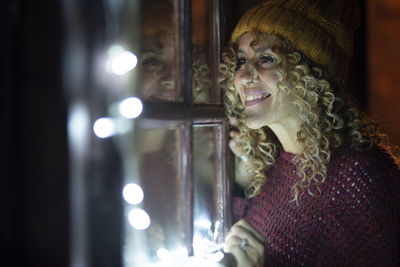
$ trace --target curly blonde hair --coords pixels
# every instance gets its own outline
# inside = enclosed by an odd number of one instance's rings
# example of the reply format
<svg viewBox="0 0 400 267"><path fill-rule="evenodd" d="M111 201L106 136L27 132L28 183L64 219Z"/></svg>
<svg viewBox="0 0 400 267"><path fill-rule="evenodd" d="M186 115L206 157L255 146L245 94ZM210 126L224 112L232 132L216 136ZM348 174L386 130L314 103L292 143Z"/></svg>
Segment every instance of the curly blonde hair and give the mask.
<svg viewBox="0 0 400 267"><path fill-rule="evenodd" d="M283 46L273 51L278 56L276 66L278 74L278 88L285 93L292 91L294 98L292 102L299 111L301 123L300 130L297 134L298 141L304 146L303 152L295 156L293 160L298 167L298 173L299 179L293 187L294 201L298 202L300 196L306 191L310 194L316 196L320 194L319 186L324 183L332 151L343 143L348 142L353 147L359 150L370 149L374 144L381 144L386 143L385 135L379 133L377 125L351 105L347 97L339 95L340 80L329 80L328 74L321 67L317 66L301 52L296 49L290 41L278 36L282 41ZM239 138L248 158L253 162L252 166L246 171L253 176L251 182L245 191L246 197L251 198L259 194L261 187L269 180L265 172L275 164L275 160L281 145L272 131L267 127L256 129L250 129L245 124L244 107L234 86L234 78L237 68L237 57L236 53L238 41L230 42L229 50L223 53L220 69L221 74L219 82L225 92L224 101L228 117L236 117L239 122ZM255 32L257 43L263 32ZM290 86L285 85L284 79L289 80Z"/></svg>
<svg viewBox="0 0 400 267"><path fill-rule="evenodd" d="M192 64L192 69L193 73L192 74L193 78L192 82L193 100L194 103L208 103L210 98L209 94L209 90L211 86L211 80L209 77L209 73L210 73L205 54L203 50L202 50L200 46L194 43L193 45L192 54L193 61Z"/></svg>

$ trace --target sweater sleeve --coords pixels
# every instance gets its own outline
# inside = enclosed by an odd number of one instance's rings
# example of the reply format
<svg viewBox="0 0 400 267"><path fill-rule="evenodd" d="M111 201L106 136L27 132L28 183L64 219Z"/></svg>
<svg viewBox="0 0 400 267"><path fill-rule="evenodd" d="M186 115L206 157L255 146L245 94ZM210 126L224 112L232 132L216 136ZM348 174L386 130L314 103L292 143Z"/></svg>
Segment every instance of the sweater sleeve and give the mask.
<svg viewBox="0 0 400 267"><path fill-rule="evenodd" d="M316 266L400 266L399 254L400 250L399 240L400 234L399 228L400 224L399 182L400 174L398 167L387 153L378 149L367 153L355 153L343 156L342 160L334 170L335 184L328 195L332 208L330 229L326 231L327 241L317 259Z"/></svg>

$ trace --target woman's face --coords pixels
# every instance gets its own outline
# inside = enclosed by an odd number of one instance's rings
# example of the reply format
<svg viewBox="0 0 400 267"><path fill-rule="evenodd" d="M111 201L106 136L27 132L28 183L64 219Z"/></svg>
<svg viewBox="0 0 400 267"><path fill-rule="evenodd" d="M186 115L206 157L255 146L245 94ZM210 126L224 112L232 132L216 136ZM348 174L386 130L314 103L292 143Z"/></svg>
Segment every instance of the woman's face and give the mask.
<svg viewBox="0 0 400 267"><path fill-rule="evenodd" d="M289 89L289 94L278 89L278 72L276 68L277 58L277 54L273 52L276 51L282 46L282 41L275 35L264 33L258 36L251 32L247 32L239 39L237 54L239 68L236 73L234 79L234 84L236 89L245 108L246 125L250 128L257 129L266 126L271 126L274 124L284 124L290 121L297 120L296 112L294 106L291 102L292 96ZM281 82L288 86L289 84L285 79Z"/></svg>
<svg viewBox="0 0 400 267"><path fill-rule="evenodd" d="M169 34L156 38L149 38L144 45L144 51L142 55L141 72L141 97L146 100L175 101L176 86L175 77L176 72L174 48L173 43L173 36Z"/></svg>

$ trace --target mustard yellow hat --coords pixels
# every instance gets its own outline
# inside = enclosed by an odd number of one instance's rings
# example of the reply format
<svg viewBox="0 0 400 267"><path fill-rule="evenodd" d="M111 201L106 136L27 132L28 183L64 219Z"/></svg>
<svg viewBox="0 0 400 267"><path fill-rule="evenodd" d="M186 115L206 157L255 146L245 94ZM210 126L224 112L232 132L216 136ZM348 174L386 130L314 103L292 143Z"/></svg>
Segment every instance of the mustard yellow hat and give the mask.
<svg viewBox="0 0 400 267"><path fill-rule="evenodd" d="M251 31L259 31L274 34L278 34L292 42L295 47L316 63L326 69L331 76L336 77L344 78L345 70L353 52L353 39L354 33L360 23L361 18L361 14L359 6L356 0L270 0L246 12L235 28L232 34L232 41L236 41L243 33Z"/></svg>
<svg viewBox="0 0 400 267"><path fill-rule="evenodd" d="M149 0L144 2L142 6L142 27L141 25L142 36L145 38L155 36L161 34L171 34L174 32L173 15L174 14L173 5L168 1L155 1Z"/></svg>

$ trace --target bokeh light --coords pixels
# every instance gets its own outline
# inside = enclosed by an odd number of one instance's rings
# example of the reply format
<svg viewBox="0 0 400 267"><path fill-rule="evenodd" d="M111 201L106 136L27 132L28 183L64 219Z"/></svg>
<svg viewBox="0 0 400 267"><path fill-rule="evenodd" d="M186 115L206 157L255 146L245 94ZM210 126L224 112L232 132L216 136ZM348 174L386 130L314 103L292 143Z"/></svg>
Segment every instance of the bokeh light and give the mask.
<svg viewBox="0 0 400 267"><path fill-rule="evenodd" d="M113 136L115 133L115 124L113 120L110 118L104 117L96 120L93 126L93 130L96 136L100 138L107 138Z"/></svg>
<svg viewBox="0 0 400 267"><path fill-rule="evenodd" d="M151 223L149 215L143 210L138 208L137 208L130 211L128 217L129 222L133 228L137 229L138 230L143 230L147 229L150 225Z"/></svg>
<svg viewBox="0 0 400 267"><path fill-rule="evenodd" d="M210 220L203 218L204 219L199 219L194 222L195 226L207 229L211 228L212 224Z"/></svg>
<svg viewBox="0 0 400 267"><path fill-rule="evenodd" d="M109 49L108 53L109 57L109 61L106 64L106 69L111 70L114 74L121 75L125 74L137 66L137 56L133 53L131 51L125 50L120 46L118 45L114 45Z"/></svg>
<svg viewBox="0 0 400 267"><path fill-rule="evenodd" d="M174 257L175 258L183 260L188 258L188 251L186 247L179 247L181 248L177 248L171 252Z"/></svg>
<svg viewBox="0 0 400 267"><path fill-rule="evenodd" d="M131 97L122 101L119 105L119 110L120 114L126 118L127 118L131 119L136 118L141 114L143 109L143 105L140 99L136 97Z"/></svg>
<svg viewBox="0 0 400 267"><path fill-rule="evenodd" d="M143 201L144 195L142 188L138 185L133 183L132 183L125 185L125 186L123 190L123 196L125 200L126 201L130 204L135 205L140 203Z"/></svg>
<svg viewBox="0 0 400 267"><path fill-rule="evenodd" d="M157 250L157 255L159 259L166 261L166 260L170 260L172 256L170 252L166 249L165 248L161 248Z"/></svg>

